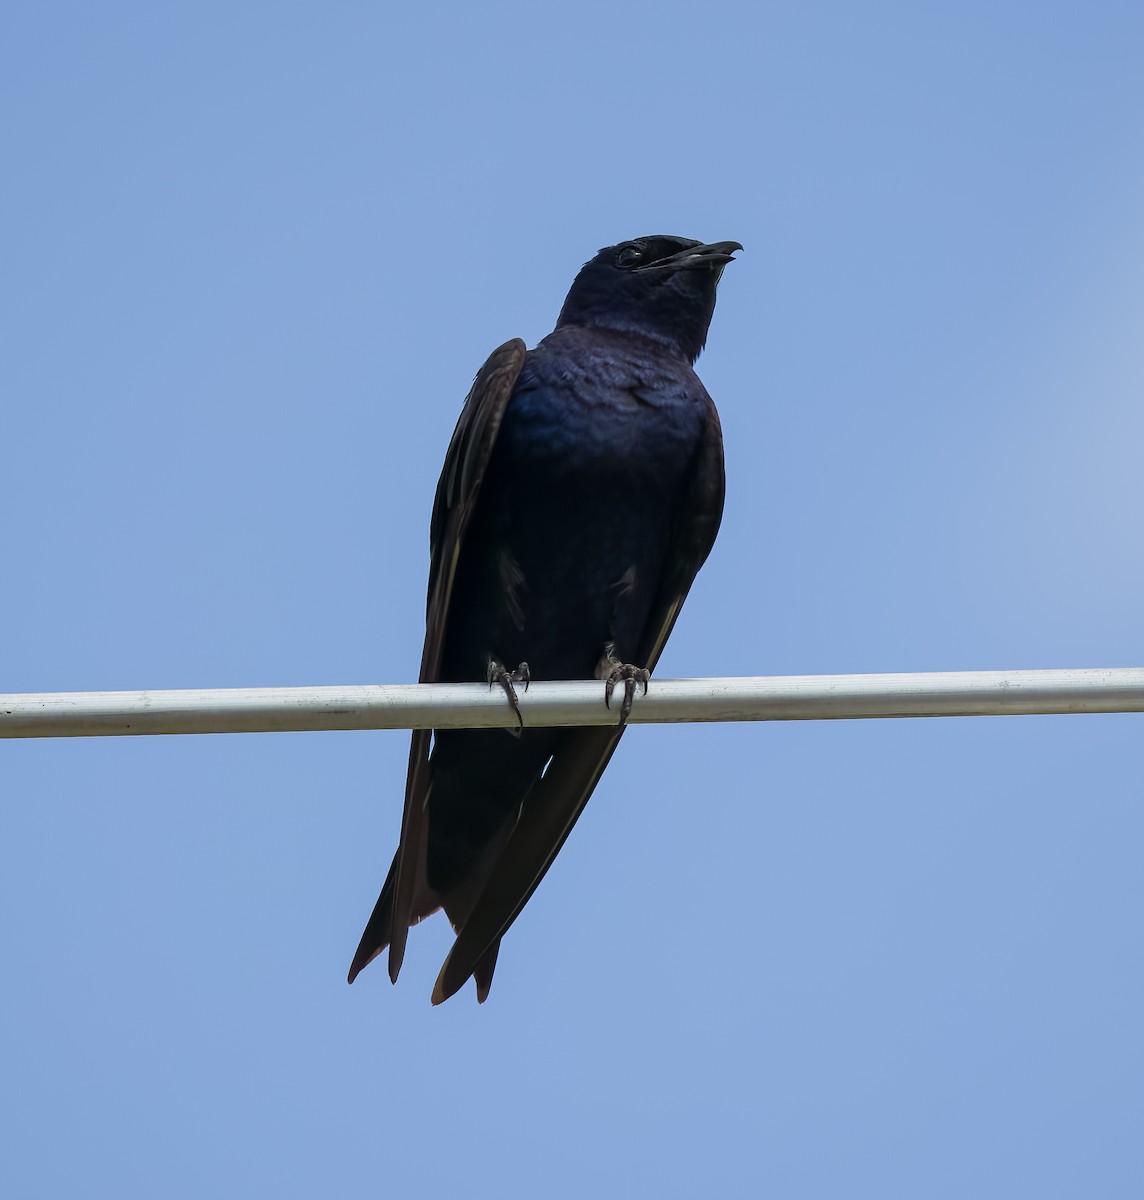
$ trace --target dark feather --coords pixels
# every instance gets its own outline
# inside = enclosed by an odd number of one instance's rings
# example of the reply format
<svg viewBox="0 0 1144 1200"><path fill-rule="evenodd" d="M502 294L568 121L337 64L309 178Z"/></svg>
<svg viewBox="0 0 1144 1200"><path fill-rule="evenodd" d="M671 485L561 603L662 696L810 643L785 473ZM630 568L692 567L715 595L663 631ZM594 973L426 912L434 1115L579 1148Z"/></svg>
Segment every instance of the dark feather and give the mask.
<svg viewBox="0 0 1144 1200"><path fill-rule="evenodd" d="M508 342L492 355L473 384L451 442L435 496L422 681L484 679L491 660L512 669L527 658L535 678L584 678L617 662L653 668L718 530L724 495L721 433L717 413L691 366L705 341L720 273L739 245L657 236L606 248L585 266L572 286L554 333L527 355L521 341ZM473 731L414 732L398 852L350 968L350 980L388 945L390 977L396 981L410 925L442 906L458 934L432 994L438 1004L474 977L481 1002L487 997L502 938L551 865L587 802L624 731L620 726L573 730Z"/></svg>
<svg viewBox="0 0 1144 1200"><path fill-rule="evenodd" d="M430 527L430 567L425 636L419 682L438 682L446 622L461 544L473 511L503 416L525 359L526 347L520 339L512 339L492 353L474 380L451 439L436 492ZM428 765L431 731L417 730L412 736L399 847L381 894L360 941L348 974L349 982L389 944L389 975L395 983L404 957L408 928L441 905L428 897L424 874L427 810L430 785Z"/></svg>

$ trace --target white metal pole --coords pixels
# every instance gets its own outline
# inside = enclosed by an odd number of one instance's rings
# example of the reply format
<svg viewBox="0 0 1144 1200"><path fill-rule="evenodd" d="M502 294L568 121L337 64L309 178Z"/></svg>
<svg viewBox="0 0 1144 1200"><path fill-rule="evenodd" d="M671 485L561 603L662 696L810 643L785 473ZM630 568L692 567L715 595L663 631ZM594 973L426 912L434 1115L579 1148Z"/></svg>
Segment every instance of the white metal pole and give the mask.
<svg viewBox="0 0 1144 1200"><path fill-rule="evenodd" d="M11 738L369 729L514 727L518 722L502 691L479 683L346 686L24 694L0 695L0 737ZM637 694L629 723L801 720L851 718L1144 712L1144 668L1109 668L653 680L646 696ZM524 726L579 726L615 723L622 688L616 691L611 712L604 707L602 683L594 681L534 682L527 691L517 687Z"/></svg>

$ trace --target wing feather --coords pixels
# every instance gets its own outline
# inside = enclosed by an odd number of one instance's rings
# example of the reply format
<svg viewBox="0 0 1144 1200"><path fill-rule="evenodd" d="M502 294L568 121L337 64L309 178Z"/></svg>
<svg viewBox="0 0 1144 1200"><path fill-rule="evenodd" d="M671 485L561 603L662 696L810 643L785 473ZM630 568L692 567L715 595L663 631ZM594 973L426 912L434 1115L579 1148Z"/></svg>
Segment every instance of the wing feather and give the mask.
<svg viewBox="0 0 1144 1200"><path fill-rule="evenodd" d="M426 629L419 681L437 682L459 555L508 402L525 361L526 349L521 339L513 339L494 351L479 372L465 402L451 440L436 491L430 527L430 572L427 598ZM416 730L412 735L399 846L389 876L364 932L349 972L350 981L389 944L389 975L395 982L403 959L409 926L439 906L424 879L431 730Z"/></svg>

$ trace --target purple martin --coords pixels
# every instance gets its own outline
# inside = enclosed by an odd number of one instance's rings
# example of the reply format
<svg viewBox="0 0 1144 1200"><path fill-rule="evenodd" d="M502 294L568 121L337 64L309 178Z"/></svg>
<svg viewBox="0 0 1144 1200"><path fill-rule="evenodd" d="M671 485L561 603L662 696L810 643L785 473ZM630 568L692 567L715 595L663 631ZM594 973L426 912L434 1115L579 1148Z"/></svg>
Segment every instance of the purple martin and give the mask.
<svg viewBox="0 0 1144 1200"><path fill-rule="evenodd" d="M488 996L501 939L541 881L583 809L620 739L636 688L646 685L696 574L711 550L721 518L725 490L721 428L715 406L692 367L707 339L719 278L741 245L654 234L602 249L576 276L553 331L530 352L518 338L494 351L474 381L449 446L431 516L427 622L420 681L484 681L503 687L511 704L530 679L600 678L607 701L619 704L618 724L594 728L414 731L398 850L349 970L349 982L388 946L390 978L397 981L409 927L443 907L457 935L431 995L436 1005L474 978L479 1002Z"/></svg>

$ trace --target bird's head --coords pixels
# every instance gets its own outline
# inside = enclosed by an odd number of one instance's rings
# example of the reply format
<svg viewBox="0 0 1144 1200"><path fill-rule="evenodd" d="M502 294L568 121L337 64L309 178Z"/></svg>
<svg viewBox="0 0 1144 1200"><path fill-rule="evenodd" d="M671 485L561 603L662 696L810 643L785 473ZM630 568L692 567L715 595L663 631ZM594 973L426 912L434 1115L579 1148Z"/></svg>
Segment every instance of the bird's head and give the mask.
<svg viewBox="0 0 1144 1200"><path fill-rule="evenodd" d="M693 363L704 346L715 305L717 285L723 270L741 244L731 241L706 244L690 239L667 235L649 235L604 248L582 268L572 284L556 325L578 325L638 332L672 345Z"/></svg>

